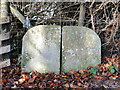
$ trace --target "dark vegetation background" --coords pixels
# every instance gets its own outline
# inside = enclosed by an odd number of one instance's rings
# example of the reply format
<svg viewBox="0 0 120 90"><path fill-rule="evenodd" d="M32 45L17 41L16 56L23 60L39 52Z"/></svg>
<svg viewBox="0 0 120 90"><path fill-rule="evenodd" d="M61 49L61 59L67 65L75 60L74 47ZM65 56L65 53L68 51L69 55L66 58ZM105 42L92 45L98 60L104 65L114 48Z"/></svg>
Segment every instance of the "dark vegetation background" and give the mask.
<svg viewBox="0 0 120 90"><path fill-rule="evenodd" d="M17 2L9 3L14 6L25 16L29 15L28 16L31 21L32 26L41 25L53 25L53 24L65 26L67 25L70 26L78 26L80 22L84 26L92 29L98 34L101 39L102 45L101 44L102 50L102 59L106 58L107 57L111 58L116 57L120 55L120 13L120 3L118 2L114 3L116 2L105 1L107 2L87 2L83 3L77 2L78 3L72 2L56 2L58 3L52 2ZM21 54L21 42L22 38L25 33L25 29L24 31L21 22L19 22L17 18L11 15L12 22L11 23L11 37L13 38L11 43L13 51L17 50L15 51L18 53L14 53L12 54L18 56L18 54ZM82 4L84 7L82 11L80 11L80 8Z"/></svg>

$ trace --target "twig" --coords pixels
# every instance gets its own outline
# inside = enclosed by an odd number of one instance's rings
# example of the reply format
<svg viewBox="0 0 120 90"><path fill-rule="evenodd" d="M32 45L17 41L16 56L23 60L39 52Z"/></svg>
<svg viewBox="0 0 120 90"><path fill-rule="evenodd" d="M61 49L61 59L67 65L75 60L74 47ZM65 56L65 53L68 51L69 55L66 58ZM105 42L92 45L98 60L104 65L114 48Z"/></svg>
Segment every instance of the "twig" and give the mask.
<svg viewBox="0 0 120 90"><path fill-rule="evenodd" d="M73 17L74 20L75 18L79 13L79 6L76 11L74 12L76 12L74 16Z"/></svg>
<svg viewBox="0 0 120 90"><path fill-rule="evenodd" d="M90 8L90 13L91 17L92 29L95 31L94 19L93 13L92 12L92 8Z"/></svg>
<svg viewBox="0 0 120 90"><path fill-rule="evenodd" d="M93 0L90 6L88 7L91 8L92 8L93 4L94 4L95 0Z"/></svg>
<svg viewBox="0 0 120 90"><path fill-rule="evenodd" d="M70 5L62 8L57 11L59 11L72 7L76 5L79 5L81 3L76 3L71 5Z"/></svg>

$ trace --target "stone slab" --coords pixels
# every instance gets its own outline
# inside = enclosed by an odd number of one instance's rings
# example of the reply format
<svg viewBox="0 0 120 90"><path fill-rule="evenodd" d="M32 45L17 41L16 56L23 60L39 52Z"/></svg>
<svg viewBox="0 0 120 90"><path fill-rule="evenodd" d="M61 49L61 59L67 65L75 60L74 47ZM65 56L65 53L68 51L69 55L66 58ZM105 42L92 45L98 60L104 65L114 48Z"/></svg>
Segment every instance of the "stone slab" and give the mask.
<svg viewBox="0 0 120 90"><path fill-rule="evenodd" d="M74 70L76 71L82 69L86 69L86 67L90 66L94 66L98 64L99 63L101 63L101 42L99 36L92 30L85 27L77 26L67 26L63 27L63 29L62 34L63 32L62 39L62 55L63 53L62 60L62 71L65 72L69 72L70 70Z"/></svg>
<svg viewBox="0 0 120 90"><path fill-rule="evenodd" d="M0 69L4 67L10 66L10 59L8 59L4 61L0 61Z"/></svg>
<svg viewBox="0 0 120 90"><path fill-rule="evenodd" d="M0 36L0 41L10 39L10 32L6 32L8 33L1 33Z"/></svg>
<svg viewBox="0 0 120 90"><path fill-rule="evenodd" d="M10 20L9 16L5 17L0 17L0 24L3 24L11 22L10 21Z"/></svg>
<svg viewBox="0 0 120 90"><path fill-rule="evenodd" d="M33 70L35 70L42 73L47 72L54 72L58 74L60 70L60 32L61 34L60 26L50 25L51 26L45 25L38 25L40 26L36 26L28 30L26 34L25 34L23 38L22 49L22 59L23 57L21 67L22 67L22 71L26 71L29 72Z"/></svg>
<svg viewBox="0 0 120 90"><path fill-rule="evenodd" d="M10 45L6 45L8 46L4 46L0 47L0 54L2 54L10 52Z"/></svg>

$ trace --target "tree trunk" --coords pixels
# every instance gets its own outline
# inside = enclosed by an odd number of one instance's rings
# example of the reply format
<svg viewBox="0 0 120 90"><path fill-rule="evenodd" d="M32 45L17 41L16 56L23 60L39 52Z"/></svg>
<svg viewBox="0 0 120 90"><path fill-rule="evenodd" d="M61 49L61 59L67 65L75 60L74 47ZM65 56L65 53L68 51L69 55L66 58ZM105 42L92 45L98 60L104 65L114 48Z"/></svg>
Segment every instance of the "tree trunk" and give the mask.
<svg viewBox="0 0 120 90"><path fill-rule="evenodd" d="M80 7L80 11L79 15L78 26L83 26L84 22L85 14L85 9L84 4L85 3L81 2Z"/></svg>

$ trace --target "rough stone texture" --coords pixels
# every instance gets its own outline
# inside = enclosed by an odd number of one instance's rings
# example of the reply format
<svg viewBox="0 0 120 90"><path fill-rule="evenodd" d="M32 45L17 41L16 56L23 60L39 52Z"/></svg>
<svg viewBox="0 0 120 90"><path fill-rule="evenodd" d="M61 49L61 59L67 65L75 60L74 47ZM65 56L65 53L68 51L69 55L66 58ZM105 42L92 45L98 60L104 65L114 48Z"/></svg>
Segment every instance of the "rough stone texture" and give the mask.
<svg viewBox="0 0 120 90"><path fill-rule="evenodd" d="M34 27L29 30L28 31L24 36L23 38L22 53L22 63L21 68L22 66L22 71L26 71L29 72L33 70L36 70L42 73L47 72L52 72L59 73L60 63L60 32L61 34L60 30L60 26L54 26L40 25L35 27Z"/></svg>
<svg viewBox="0 0 120 90"><path fill-rule="evenodd" d="M62 55L63 53L62 62L62 70L63 72L67 72L71 70L71 69L74 70L86 69L87 66L94 66L98 64L99 63L101 63L101 43L100 39L96 33L90 29L84 27L76 26L66 26L64 27L63 28L63 33L62 37L63 35L62 42Z"/></svg>

